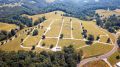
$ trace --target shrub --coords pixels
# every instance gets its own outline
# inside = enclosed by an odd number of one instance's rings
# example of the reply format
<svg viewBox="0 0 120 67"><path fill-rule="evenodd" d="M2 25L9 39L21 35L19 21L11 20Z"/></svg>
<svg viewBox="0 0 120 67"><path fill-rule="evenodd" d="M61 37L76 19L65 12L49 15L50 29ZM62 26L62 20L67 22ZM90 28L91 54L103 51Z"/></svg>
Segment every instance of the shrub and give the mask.
<svg viewBox="0 0 120 67"><path fill-rule="evenodd" d="M33 35L31 36L34 36L38 35L38 30L36 29L33 31Z"/></svg>

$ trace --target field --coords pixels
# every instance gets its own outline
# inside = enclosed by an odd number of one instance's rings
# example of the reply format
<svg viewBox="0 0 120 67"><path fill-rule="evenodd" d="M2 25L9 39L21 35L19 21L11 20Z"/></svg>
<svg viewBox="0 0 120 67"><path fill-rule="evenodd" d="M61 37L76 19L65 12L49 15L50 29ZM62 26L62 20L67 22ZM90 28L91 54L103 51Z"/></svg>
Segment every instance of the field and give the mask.
<svg viewBox="0 0 120 67"><path fill-rule="evenodd" d="M101 16L103 17L101 18L108 18L110 16L115 14L116 15L120 15L120 9L112 10L114 11L110 10L106 10L100 9L95 11L97 12L95 13L97 13Z"/></svg>
<svg viewBox="0 0 120 67"><path fill-rule="evenodd" d="M33 21L35 21L39 18L43 16L45 16L47 20L40 24L40 25L32 27L26 27L25 29L21 30L17 33L18 37L12 37L13 40L6 42L2 45L0 47L1 50L10 51L27 50L27 51L31 50L34 45L35 47L35 51L39 52L43 50L50 51L48 50L55 51L60 51L65 46L73 45L73 47L77 50L83 50L84 55L84 59L85 58L89 57L103 54L109 51L113 48L113 44L115 40L114 41L114 36L112 34L101 28L96 25L95 22L91 21L83 21L76 18L70 17L60 16L64 13L60 11L54 11L56 12L52 12L44 14L40 14L31 16L27 15L22 15L24 16L28 16L28 17L33 19ZM86 39L84 39L81 33L83 32L83 26L87 31L87 35L91 34L93 35L95 40L94 40L93 44L89 45L88 45L85 43ZM38 31L38 35L34 36L32 36L33 32L36 28ZM106 43L106 42L109 37L111 40L111 42L110 43ZM96 37L99 36L100 36L100 38L97 42ZM30 34L28 36L27 33L31 30ZM42 37L45 36L45 37L43 40ZM21 40L21 39L23 39L22 43ZM62 38L60 38L61 36L62 34ZM40 28L37 27L40 26ZM57 12L56 14L54 13Z"/></svg>
<svg viewBox="0 0 120 67"><path fill-rule="evenodd" d="M91 62L88 63L81 67L109 67L104 61L100 60L99 61L95 61Z"/></svg>
<svg viewBox="0 0 120 67"><path fill-rule="evenodd" d="M0 22L0 30L11 31L9 30L17 28L17 26L13 24L9 24Z"/></svg>

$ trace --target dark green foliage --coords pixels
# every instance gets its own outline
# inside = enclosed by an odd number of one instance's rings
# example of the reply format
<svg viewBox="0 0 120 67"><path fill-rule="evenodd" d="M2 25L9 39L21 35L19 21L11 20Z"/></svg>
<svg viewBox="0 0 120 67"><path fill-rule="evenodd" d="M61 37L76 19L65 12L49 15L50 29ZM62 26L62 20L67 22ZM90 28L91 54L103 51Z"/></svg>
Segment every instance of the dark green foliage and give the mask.
<svg viewBox="0 0 120 67"><path fill-rule="evenodd" d="M25 39L21 39L21 44L24 40Z"/></svg>
<svg viewBox="0 0 120 67"><path fill-rule="evenodd" d="M119 35L117 42L117 43L120 48L120 37Z"/></svg>
<svg viewBox="0 0 120 67"><path fill-rule="evenodd" d="M89 42L90 41L94 41L94 36L90 34L88 37Z"/></svg>
<svg viewBox="0 0 120 67"><path fill-rule="evenodd" d="M94 36L90 34L87 39L86 44L92 44L94 40Z"/></svg>
<svg viewBox="0 0 120 67"><path fill-rule="evenodd" d="M77 62L78 64L81 60L82 53L81 51L77 52L74 50L73 46L67 46L69 47L64 47L63 51L55 52L49 52L43 51L39 53L37 53L30 51L29 52L25 51L12 52L8 52L0 51L0 67L75 67L77 66Z"/></svg>
<svg viewBox="0 0 120 67"><path fill-rule="evenodd" d="M42 46L45 46L47 44L43 43Z"/></svg>
<svg viewBox="0 0 120 67"><path fill-rule="evenodd" d="M3 18L0 18L0 22L8 23L11 24L15 24L19 26L21 30L24 26L25 25L29 27L33 26L32 21L32 19L27 18L29 17L25 17L18 15L13 16L15 15L12 16Z"/></svg>
<svg viewBox="0 0 120 67"><path fill-rule="evenodd" d="M29 26L30 27L34 26L32 24L32 19L27 18L29 17L25 17L18 15L17 16L13 16L12 19L15 20L19 21L20 23L24 23L22 24Z"/></svg>
<svg viewBox="0 0 120 67"><path fill-rule="evenodd" d="M38 19L38 20L34 22L34 25L37 25L45 21L46 20L45 16L42 17Z"/></svg>
<svg viewBox="0 0 120 67"><path fill-rule="evenodd" d="M32 35L34 36L38 35L38 30L36 29L34 30Z"/></svg>
<svg viewBox="0 0 120 67"><path fill-rule="evenodd" d="M102 17L98 16L98 15L97 13L96 19L96 23L97 25L102 27L106 29L110 32L112 33L116 33L116 30L120 29L120 17L115 15L113 15L108 18L102 19L104 20L100 19Z"/></svg>
<svg viewBox="0 0 120 67"><path fill-rule="evenodd" d="M47 37L44 35L43 34L42 39L45 39Z"/></svg>
<svg viewBox="0 0 120 67"><path fill-rule="evenodd" d="M88 45L90 45L94 42L88 40L89 41L84 42Z"/></svg>
<svg viewBox="0 0 120 67"><path fill-rule="evenodd" d="M109 37L107 40L107 43L110 43L111 41Z"/></svg>
<svg viewBox="0 0 120 67"><path fill-rule="evenodd" d="M35 46L32 46L31 50L35 50Z"/></svg>
<svg viewBox="0 0 120 67"><path fill-rule="evenodd" d="M50 50L51 49L54 47L52 43L50 46Z"/></svg>
<svg viewBox="0 0 120 67"><path fill-rule="evenodd" d="M11 35L13 36L17 33L16 32L13 28L11 31Z"/></svg>
<svg viewBox="0 0 120 67"><path fill-rule="evenodd" d="M117 57L116 55L116 59L119 60L120 58L119 54Z"/></svg>
<svg viewBox="0 0 120 67"><path fill-rule="evenodd" d="M7 39L7 34L9 33L6 31L0 31L0 41Z"/></svg>
<svg viewBox="0 0 120 67"><path fill-rule="evenodd" d="M63 34L60 34L60 39L61 39L65 36Z"/></svg>
<svg viewBox="0 0 120 67"><path fill-rule="evenodd" d="M98 36L97 35L96 40L99 40L101 38Z"/></svg>
<svg viewBox="0 0 120 67"><path fill-rule="evenodd" d="M17 37L16 32L17 31L13 29L9 32L1 30L0 33L0 41L2 41L6 39L8 39L15 35L15 37Z"/></svg>
<svg viewBox="0 0 120 67"><path fill-rule="evenodd" d="M82 27L83 31L81 34L83 35L83 38L87 38L87 30L83 28L85 27Z"/></svg>

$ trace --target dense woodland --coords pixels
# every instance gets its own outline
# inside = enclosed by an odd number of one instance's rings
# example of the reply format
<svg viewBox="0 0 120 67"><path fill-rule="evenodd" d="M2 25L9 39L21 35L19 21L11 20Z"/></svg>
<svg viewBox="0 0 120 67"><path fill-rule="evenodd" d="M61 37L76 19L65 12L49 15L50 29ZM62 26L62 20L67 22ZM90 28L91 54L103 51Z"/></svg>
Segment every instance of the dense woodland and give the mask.
<svg viewBox="0 0 120 67"><path fill-rule="evenodd" d="M71 45L67 47L64 47L63 51L57 52L49 52L43 51L39 53L37 53L30 51L29 52L25 51L12 52L8 52L0 51L0 67L76 67L77 63L79 63L81 61L82 51L76 52L72 45Z"/></svg>
<svg viewBox="0 0 120 67"><path fill-rule="evenodd" d="M113 15L108 18L102 19L101 18L97 13L96 16L96 23L97 25L102 27L103 28L107 29L108 31L112 33L116 33L116 30L120 29L120 16Z"/></svg>

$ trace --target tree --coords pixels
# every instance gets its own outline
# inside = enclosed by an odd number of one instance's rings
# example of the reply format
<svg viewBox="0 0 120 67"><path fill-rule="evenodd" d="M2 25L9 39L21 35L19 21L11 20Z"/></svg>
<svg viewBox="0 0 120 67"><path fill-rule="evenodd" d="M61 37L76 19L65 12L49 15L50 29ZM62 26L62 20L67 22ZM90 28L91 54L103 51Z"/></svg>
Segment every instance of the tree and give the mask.
<svg viewBox="0 0 120 67"><path fill-rule="evenodd" d="M15 35L15 39L16 38L19 36Z"/></svg>
<svg viewBox="0 0 120 67"><path fill-rule="evenodd" d="M63 34L60 34L60 39L61 39L65 36Z"/></svg>
<svg viewBox="0 0 120 67"><path fill-rule="evenodd" d="M47 37L44 35L43 34L42 39L45 39Z"/></svg>
<svg viewBox="0 0 120 67"><path fill-rule="evenodd" d="M17 33L16 32L13 28L11 31L12 36L13 36Z"/></svg>
<svg viewBox="0 0 120 67"><path fill-rule="evenodd" d="M99 40L100 38L101 37L97 36L96 40Z"/></svg>
<svg viewBox="0 0 120 67"><path fill-rule="evenodd" d="M109 27L108 30L108 31L112 33L116 33L114 28Z"/></svg>
<svg viewBox="0 0 120 67"><path fill-rule="evenodd" d="M90 41L94 41L94 36L90 34L88 37L89 42Z"/></svg>
<svg viewBox="0 0 120 67"><path fill-rule="evenodd" d="M117 57L116 55L116 59L119 60L120 58L119 54Z"/></svg>
<svg viewBox="0 0 120 67"><path fill-rule="evenodd" d="M35 46L32 46L31 50L35 50Z"/></svg>
<svg viewBox="0 0 120 67"><path fill-rule="evenodd" d="M94 40L94 36L90 34L87 39L86 44L92 44Z"/></svg>
<svg viewBox="0 0 120 67"><path fill-rule="evenodd" d="M57 12L54 13L57 14Z"/></svg>
<svg viewBox="0 0 120 67"><path fill-rule="evenodd" d="M83 38L87 38L87 34L85 32L83 35Z"/></svg>
<svg viewBox="0 0 120 67"><path fill-rule="evenodd" d="M45 46L47 44L43 43L42 42L42 46Z"/></svg>
<svg viewBox="0 0 120 67"><path fill-rule="evenodd" d="M52 43L50 46L50 50L51 49L54 47Z"/></svg>
<svg viewBox="0 0 120 67"><path fill-rule="evenodd" d="M117 43L120 48L120 37L119 35L117 42Z"/></svg>
<svg viewBox="0 0 120 67"><path fill-rule="evenodd" d="M36 28L33 32L32 36L34 36L38 35L38 30Z"/></svg>
<svg viewBox="0 0 120 67"><path fill-rule="evenodd" d="M22 43L24 39L21 39L21 43Z"/></svg>
<svg viewBox="0 0 120 67"><path fill-rule="evenodd" d="M83 32L81 33L83 35L83 38L87 38L87 30L86 29L83 29ZM83 27L84 28L84 27Z"/></svg>
<svg viewBox="0 0 120 67"><path fill-rule="evenodd" d="M6 31L2 31L4 30L0 31L0 41L2 41L9 38L8 36L8 32Z"/></svg>
<svg viewBox="0 0 120 67"><path fill-rule="evenodd" d="M107 43L111 43L109 42L111 41L109 37L107 40Z"/></svg>

